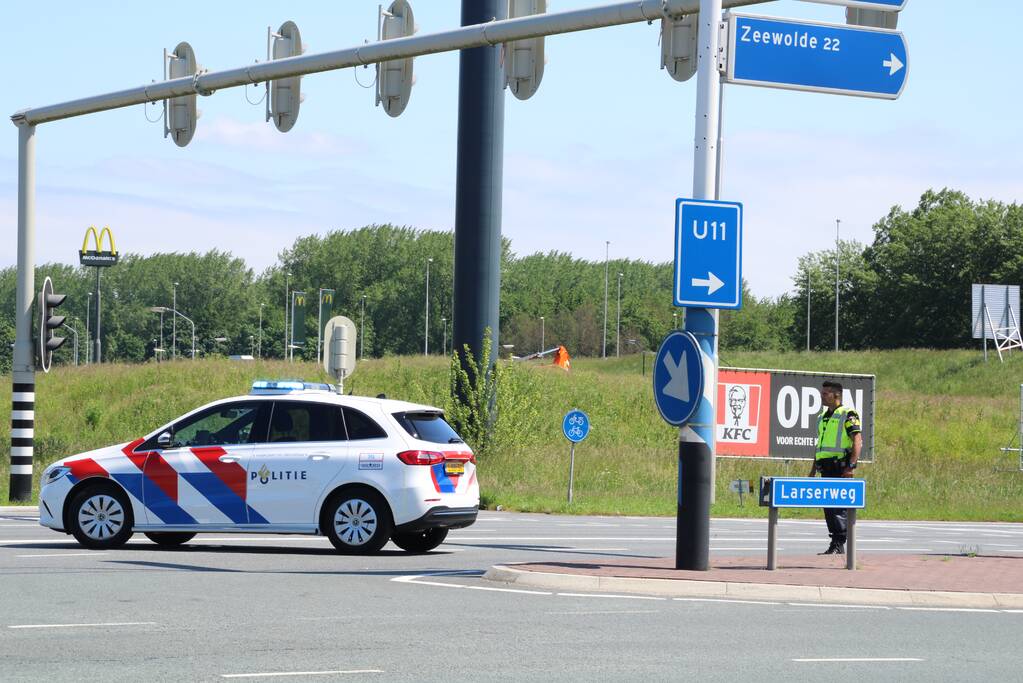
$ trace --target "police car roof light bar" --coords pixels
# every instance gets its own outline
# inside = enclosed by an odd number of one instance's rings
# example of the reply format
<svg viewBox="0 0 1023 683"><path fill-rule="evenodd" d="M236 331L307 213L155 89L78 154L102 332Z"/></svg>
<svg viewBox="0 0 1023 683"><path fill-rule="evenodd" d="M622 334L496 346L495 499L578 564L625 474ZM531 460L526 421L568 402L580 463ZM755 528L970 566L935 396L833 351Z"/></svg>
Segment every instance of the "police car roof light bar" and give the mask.
<svg viewBox="0 0 1023 683"><path fill-rule="evenodd" d="M303 391L318 391L333 392L333 388L329 384L323 383L306 382L299 380L254 380L250 391L250 395L280 394Z"/></svg>

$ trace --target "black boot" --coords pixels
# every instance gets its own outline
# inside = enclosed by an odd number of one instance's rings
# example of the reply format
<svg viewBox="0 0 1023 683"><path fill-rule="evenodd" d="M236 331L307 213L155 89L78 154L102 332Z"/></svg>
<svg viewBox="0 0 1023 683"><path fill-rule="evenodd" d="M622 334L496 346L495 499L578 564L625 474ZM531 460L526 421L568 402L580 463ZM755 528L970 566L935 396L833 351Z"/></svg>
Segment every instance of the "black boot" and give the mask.
<svg viewBox="0 0 1023 683"><path fill-rule="evenodd" d="M818 555L831 555L836 553L836 545L834 541L832 541L829 546L825 551L818 553Z"/></svg>
<svg viewBox="0 0 1023 683"><path fill-rule="evenodd" d="M828 553L830 554L841 555L845 555L844 544L840 543L835 543L833 546L833 552Z"/></svg>

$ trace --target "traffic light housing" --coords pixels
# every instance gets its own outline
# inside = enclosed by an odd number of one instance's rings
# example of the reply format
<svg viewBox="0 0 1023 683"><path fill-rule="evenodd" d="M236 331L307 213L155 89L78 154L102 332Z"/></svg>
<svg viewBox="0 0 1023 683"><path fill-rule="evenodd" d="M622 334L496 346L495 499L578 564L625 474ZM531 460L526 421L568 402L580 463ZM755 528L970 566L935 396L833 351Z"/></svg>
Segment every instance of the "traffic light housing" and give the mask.
<svg viewBox="0 0 1023 683"><path fill-rule="evenodd" d="M55 315L55 309L65 302L67 295L54 293L51 279L46 277L39 295L39 310L40 314L39 329L39 344L40 366L44 372L49 372L53 353L65 343L67 338L56 336L55 331L64 324L66 317L62 315Z"/></svg>

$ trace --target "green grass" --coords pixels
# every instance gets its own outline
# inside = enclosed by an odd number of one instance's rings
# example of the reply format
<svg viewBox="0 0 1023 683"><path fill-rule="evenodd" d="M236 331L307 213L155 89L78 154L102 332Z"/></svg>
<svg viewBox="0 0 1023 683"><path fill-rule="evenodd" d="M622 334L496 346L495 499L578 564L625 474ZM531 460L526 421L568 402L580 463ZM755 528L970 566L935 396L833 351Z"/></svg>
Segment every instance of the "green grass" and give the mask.
<svg viewBox="0 0 1023 683"><path fill-rule="evenodd" d="M1000 453L1017 431L1019 385L1023 380L1023 355L1017 353L1005 363L984 363L979 351L903 351L854 353L726 353L723 360L732 366L877 374L875 463L857 471L868 483L868 506L860 518L1023 521L1023 473L1018 472L1018 455ZM546 365L512 365L499 394L496 447L480 461L480 479L485 505L521 510L588 514L673 515L675 510L678 431L664 424L653 405L649 374L642 377L640 356L617 359L574 359L571 373ZM132 439L207 401L246 392L254 377L326 380L318 365L205 360L157 364L62 367L37 378L36 483L44 465L69 454ZM449 385L447 359L409 357L363 361L346 387L358 394L387 396L447 407ZM715 515L759 517L767 514L747 495L744 508L727 486L733 478L756 479L762 475L805 476L808 462L718 459ZM561 417L570 408L581 408L591 416L592 434L577 447L573 505L567 505L569 446L561 434ZM0 409L0 500L7 500L10 402L3 398ZM785 517L819 517L819 511L785 511ZM10 397L10 376L0 378L1 396Z"/></svg>

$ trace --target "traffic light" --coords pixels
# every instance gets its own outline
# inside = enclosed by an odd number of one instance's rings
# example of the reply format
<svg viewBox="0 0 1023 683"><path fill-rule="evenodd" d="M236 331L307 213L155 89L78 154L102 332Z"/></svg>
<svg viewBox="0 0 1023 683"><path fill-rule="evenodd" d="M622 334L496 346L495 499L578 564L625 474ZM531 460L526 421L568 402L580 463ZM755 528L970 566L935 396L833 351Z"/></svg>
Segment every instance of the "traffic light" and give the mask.
<svg viewBox="0 0 1023 683"><path fill-rule="evenodd" d="M54 293L52 282L47 276L39 295L39 310L40 314L39 331L39 346L40 364L44 372L49 372L53 353L64 344L66 338L56 336L54 331L64 324L66 317L62 315L55 315L55 309L64 303L68 295Z"/></svg>

